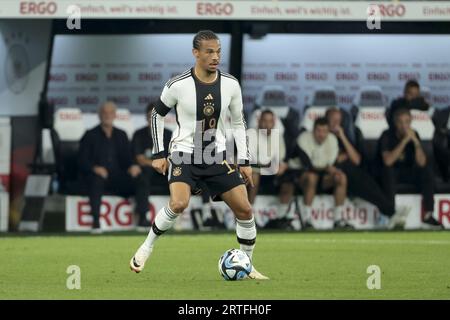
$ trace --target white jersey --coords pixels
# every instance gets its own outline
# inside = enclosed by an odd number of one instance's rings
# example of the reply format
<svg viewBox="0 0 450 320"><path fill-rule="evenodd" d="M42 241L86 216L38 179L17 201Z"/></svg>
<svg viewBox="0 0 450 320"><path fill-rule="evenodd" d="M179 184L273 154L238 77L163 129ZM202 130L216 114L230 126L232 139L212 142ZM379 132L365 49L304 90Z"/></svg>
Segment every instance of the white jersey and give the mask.
<svg viewBox="0 0 450 320"><path fill-rule="evenodd" d="M202 151L208 144L213 143L217 154L226 150L226 122L228 111L230 116L232 133L236 143L239 161L248 163L249 159L246 134L246 125L243 113L242 93L238 80L231 75L218 70L216 80L211 83L205 83L196 78L193 68L173 78L166 83L160 98L152 113L153 147L154 158L160 158L164 156L163 132L164 126L164 117L173 107L175 110L177 127L173 133L169 148L169 153L178 152L193 153L195 148L201 147ZM210 139L204 135L207 130L214 136Z"/></svg>

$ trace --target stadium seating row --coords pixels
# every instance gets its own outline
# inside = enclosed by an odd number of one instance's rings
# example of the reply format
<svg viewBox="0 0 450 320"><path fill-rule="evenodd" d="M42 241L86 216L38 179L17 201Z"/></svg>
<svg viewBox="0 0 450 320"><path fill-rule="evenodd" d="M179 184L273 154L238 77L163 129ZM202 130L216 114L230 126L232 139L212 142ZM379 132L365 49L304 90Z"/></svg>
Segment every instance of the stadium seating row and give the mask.
<svg viewBox="0 0 450 320"><path fill-rule="evenodd" d="M59 163L58 174L63 193L65 182L60 180L69 180L76 179L76 156L81 138L86 131L99 123L97 113L84 113L78 108L59 108L54 115L54 130L47 130L43 137L43 160L48 163ZM385 114L387 108L385 99L380 88L375 86L364 87L354 101L354 106L348 110L343 110L347 122L359 128L364 138L368 158L372 159L375 155L377 141L383 131L388 127ZM257 100L256 107L249 117L249 127L256 127L258 118L262 108L272 110L278 119L292 118L292 113L299 113L287 105L283 87L276 85L266 86ZM304 108L302 116L298 116L298 132L305 130L311 130L315 119L324 115L327 108L337 106L337 99L335 90L331 87L323 87L316 90L311 105ZM413 110L413 128L418 132L426 147L428 154L432 154L432 141L435 129L433 121L434 107L427 111ZM134 131L146 125L146 120L143 114L132 114L126 109L118 109L115 125L125 131L131 140ZM166 121L166 127L173 131L177 125L174 113L168 113ZM283 134L286 129L285 121L276 121L276 127ZM450 116L446 127L450 131Z"/></svg>

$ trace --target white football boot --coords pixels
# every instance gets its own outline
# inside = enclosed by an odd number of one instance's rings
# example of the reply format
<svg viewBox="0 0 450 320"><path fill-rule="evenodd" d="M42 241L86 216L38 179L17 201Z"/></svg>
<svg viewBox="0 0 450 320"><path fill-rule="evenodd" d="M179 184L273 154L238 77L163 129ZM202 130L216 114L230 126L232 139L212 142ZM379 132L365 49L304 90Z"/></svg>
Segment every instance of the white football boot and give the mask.
<svg viewBox="0 0 450 320"><path fill-rule="evenodd" d="M399 206L395 213L390 219L388 225L388 229L392 230L396 227L404 228L408 216L412 208L409 206Z"/></svg>
<svg viewBox="0 0 450 320"><path fill-rule="evenodd" d="M151 254L154 247L148 248L143 245L141 245L141 246L137 251L130 261L130 269L135 272L138 273L142 271L147 260Z"/></svg>
<svg viewBox="0 0 450 320"><path fill-rule="evenodd" d="M269 278L263 275L259 272L252 266L252 269L248 276L248 278L256 280L269 280Z"/></svg>

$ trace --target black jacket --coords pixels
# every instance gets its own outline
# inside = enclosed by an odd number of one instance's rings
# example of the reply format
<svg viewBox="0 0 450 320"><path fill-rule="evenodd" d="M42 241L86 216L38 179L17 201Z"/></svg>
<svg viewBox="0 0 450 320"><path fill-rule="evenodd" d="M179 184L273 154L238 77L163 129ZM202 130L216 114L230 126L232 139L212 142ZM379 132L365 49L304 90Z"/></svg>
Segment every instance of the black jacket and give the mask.
<svg viewBox="0 0 450 320"><path fill-rule="evenodd" d="M99 124L92 129L87 131L81 139L79 153L79 167L82 174L91 174L94 166L103 166L110 170L113 168L126 171L132 164L132 159L131 146L126 133L122 130L114 127L113 130L111 140L109 140ZM112 143L114 152L112 160L108 156L108 143Z"/></svg>

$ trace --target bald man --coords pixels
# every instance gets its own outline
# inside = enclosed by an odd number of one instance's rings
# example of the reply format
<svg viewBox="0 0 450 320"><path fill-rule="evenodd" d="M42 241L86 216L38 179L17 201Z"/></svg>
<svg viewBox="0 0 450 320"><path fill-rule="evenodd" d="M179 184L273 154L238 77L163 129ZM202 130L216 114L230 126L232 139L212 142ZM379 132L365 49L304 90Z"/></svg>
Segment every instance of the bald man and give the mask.
<svg viewBox="0 0 450 320"><path fill-rule="evenodd" d="M88 194L93 218L93 233L101 233L99 217L101 201L102 195L106 192L127 197L134 193L135 178L142 172L138 165L134 164L132 158L131 145L125 132L113 126L116 115L117 106L112 102L106 102L99 109L99 114L100 124L92 129L87 131L80 142L79 159L79 167L81 171L82 181Z"/></svg>

